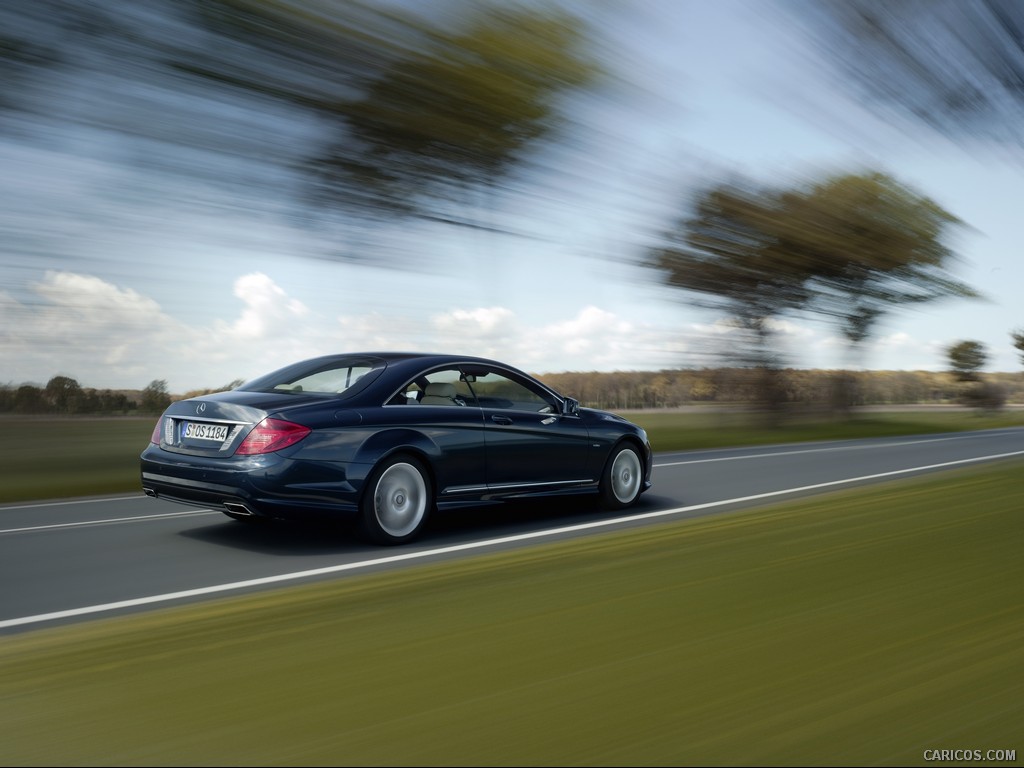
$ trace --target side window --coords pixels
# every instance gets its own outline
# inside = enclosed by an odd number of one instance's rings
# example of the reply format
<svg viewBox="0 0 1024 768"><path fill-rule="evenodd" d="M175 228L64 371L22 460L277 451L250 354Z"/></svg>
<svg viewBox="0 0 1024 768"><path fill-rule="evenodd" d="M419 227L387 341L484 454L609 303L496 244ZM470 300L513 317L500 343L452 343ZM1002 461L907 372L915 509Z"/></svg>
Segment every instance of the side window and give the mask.
<svg viewBox="0 0 1024 768"><path fill-rule="evenodd" d="M392 405L442 405L465 406L473 401L473 396L468 384L461 379L461 372L457 369L442 369L416 378L400 390L387 404Z"/></svg>
<svg viewBox="0 0 1024 768"><path fill-rule="evenodd" d="M490 372L485 375L477 375L471 386L480 407L509 409L548 413L555 411L554 402L548 399L542 392L496 372Z"/></svg>
<svg viewBox="0 0 1024 768"><path fill-rule="evenodd" d="M354 384L364 375L374 369L367 366L349 366L323 369L295 381L279 384L274 387L274 390L292 392L340 393L345 391Z"/></svg>

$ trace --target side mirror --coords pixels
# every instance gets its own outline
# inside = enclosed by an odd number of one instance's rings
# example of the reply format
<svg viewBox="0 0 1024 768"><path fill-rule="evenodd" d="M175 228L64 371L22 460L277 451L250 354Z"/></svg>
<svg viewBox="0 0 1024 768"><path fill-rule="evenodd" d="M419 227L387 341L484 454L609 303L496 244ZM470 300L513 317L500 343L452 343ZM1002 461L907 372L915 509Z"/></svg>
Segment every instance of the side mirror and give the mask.
<svg viewBox="0 0 1024 768"><path fill-rule="evenodd" d="M569 416L579 416L579 402L575 399L566 397L563 401L562 406L562 415Z"/></svg>

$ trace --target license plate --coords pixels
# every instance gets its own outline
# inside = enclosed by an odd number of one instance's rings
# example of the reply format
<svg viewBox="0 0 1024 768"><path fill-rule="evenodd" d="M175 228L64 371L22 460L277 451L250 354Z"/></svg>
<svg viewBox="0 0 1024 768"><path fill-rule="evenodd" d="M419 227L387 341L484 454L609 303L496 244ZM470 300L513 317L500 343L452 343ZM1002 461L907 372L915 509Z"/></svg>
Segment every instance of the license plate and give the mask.
<svg viewBox="0 0 1024 768"><path fill-rule="evenodd" d="M222 442L227 438L228 432L228 425L222 425L192 422L185 422L182 437L188 439L206 440Z"/></svg>

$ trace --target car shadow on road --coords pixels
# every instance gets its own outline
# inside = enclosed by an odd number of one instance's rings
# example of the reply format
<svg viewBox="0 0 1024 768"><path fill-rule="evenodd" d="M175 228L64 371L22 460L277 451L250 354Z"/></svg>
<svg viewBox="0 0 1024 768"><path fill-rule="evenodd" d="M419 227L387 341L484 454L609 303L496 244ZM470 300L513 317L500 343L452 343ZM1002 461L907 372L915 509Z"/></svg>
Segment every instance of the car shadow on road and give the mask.
<svg viewBox="0 0 1024 768"><path fill-rule="evenodd" d="M226 517L221 521L181 531L180 535L203 543L279 556L313 556L365 551L371 551L376 548L359 540L349 528L336 523L302 522L257 519L249 521L238 521Z"/></svg>
<svg viewBox="0 0 1024 768"><path fill-rule="evenodd" d="M301 522L259 519L243 521L227 519L184 530L180 535L208 544L278 556L318 556L343 554L398 553L409 548L439 547L506 536L515 536L539 531L643 514L661 506L656 499L643 498L631 509L611 512L600 508L593 497L561 497L507 502L434 511L421 536L409 544L392 547L372 544L360 539L353 525L327 522Z"/></svg>

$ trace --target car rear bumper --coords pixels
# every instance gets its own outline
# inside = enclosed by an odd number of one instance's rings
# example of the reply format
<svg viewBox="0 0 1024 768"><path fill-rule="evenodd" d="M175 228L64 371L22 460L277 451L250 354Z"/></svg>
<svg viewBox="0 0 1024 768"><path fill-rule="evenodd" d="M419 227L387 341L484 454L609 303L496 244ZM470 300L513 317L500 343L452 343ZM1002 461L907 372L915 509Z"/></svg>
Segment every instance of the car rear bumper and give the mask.
<svg viewBox="0 0 1024 768"><path fill-rule="evenodd" d="M141 455L141 482L144 492L150 496L188 505L218 509L235 515L289 519L346 519L357 513L360 487L349 482L345 466L336 464L313 466L308 462L296 462L274 454L258 457L207 459L191 457L184 461L181 457L151 445ZM355 473L361 478L363 474L361 465Z"/></svg>

